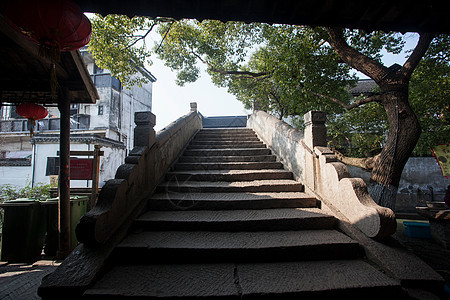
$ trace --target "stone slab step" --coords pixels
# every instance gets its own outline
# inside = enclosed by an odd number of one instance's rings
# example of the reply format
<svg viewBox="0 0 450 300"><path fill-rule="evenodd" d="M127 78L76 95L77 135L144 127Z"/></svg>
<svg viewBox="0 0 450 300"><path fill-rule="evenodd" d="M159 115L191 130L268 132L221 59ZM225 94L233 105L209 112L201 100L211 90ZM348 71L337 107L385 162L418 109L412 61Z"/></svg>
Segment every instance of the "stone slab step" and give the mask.
<svg viewBox="0 0 450 300"><path fill-rule="evenodd" d="M185 150L184 155L187 156L245 156L266 155L270 155L271 153L270 149L266 148L258 148L254 149L250 148L242 148L238 149L197 149Z"/></svg>
<svg viewBox="0 0 450 300"><path fill-rule="evenodd" d="M138 218L135 222L135 227L147 230L202 231L200 230L217 231L272 231L291 230L314 229L331 229L334 227L336 220L333 216L322 213L320 209L316 208L303 209L293 208L284 208L282 209L244 210L214 211L149 211Z"/></svg>
<svg viewBox="0 0 450 300"><path fill-rule="evenodd" d="M178 263L221 262L258 262L300 260L351 259L361 257L363 252L358 243L342 233L335 230L319 230L281 231L234 232L208 231L145 231L127 236L114 250L112 261L123 263Z"/></svg>
<svg viewBox="0 0 450 300"><path fill-rule="evenodd" d="M236 132L228 131L221 131L223 132L215 131L210 131L204 130L206 131L200 131L194 136L199 137L205 137L203 136L210 137L230 137L235 136L244 137L250 137L257 136L255 132L253 131L234 131Z"/></svg>
<svg viewBox="0 0 450 300"><path fill-rule="evenodd" d="M258 155L256 156L185 156L181 156L178 162L183 163L190 163L211 162L255 162L272 161L276 161L276 155Z"/></svg>
<svg viewBox="0 0 450 300"><path fill-rule="evenodd" d="M200 163L177 163L175 166L175 170L179 171L184 170L251 170L274 169L283 169L283 163L274 161L276 162L207 162L203 163L199 162Z"/></svg>
<svg viewBox="0 0 450 300"><path fill-rule="evenodd" d="M149 208L153 210L184 210L188 209L203 210L228 210L232 209L236 210L249 209L288 208L308 208L317 206L317 202L316 198L308 194L295 192L291 193L287 192L283 193L184 193L168 192L162 193L154 194L148 203Z"/></svg>
<svg viewBox="0 0 450 300"><path fill-rule="evenodd" d="M250 142L259 142L260 140L258 137L254 136L237 136L233 135L232 137L231 135L226 137L212 136L195 136L192 142L196 141L197 142L245 142L243 141Z"/></svg>
<svg viewBox="0 0 450 300"><path fill-rule="evenodd" d="M255 141L224 141L222 140L218 141L198 140L191 140L193 141L189 144L192 145L214 145L218 144L225 145L229 145L233 146L237 144L239 144L246 145L246 144L250 145L254 144L263 145L265 144L263 142L259 140Z"/></svg>
<svg viewBox="0 0 450 300"><path fill-rule="evenodd" d="M227 193L250 192L302 192L304 189L304 185L294 180L256 180L254 181L224 182L195 181L187 182L166 182L161 184L157 187L156 192L165 192L169 191L183 193Z"/></svg>
<svg viewBox="0 0 450 300"><path fill-rule="evenodd" d="M169 181L177 180L178 182L182 181L229 181L227 182L236 181L266 180L285 179L292 179L293 177L292 173L283 169L272 169L250 170L205 170L194 170L180 171L168 172L166 175L166 180Z"/></svg>
<svg viewBox="0 0 450 300"><path fill-rule="evenodd" d="M89 299L111 299L111 297L127 297L169 299L208 299L217 298L235 299L248 298L283 299L289 298L304 299L350 299L401 299L401 288L398 282L390 278L363 260L327 260L325 261L310 261L271 263L232 264L200 264L156 265L122 265L116 266L83 295Z"/></svg>
<svg viewBox="0 0 450 300"><path fill-rule="evenodd" d="M266 148L266 146L261 142L256 142L250 141L252 142L193 142L186 148L189 149L220 149L241 148Z"/></svg>
<svg viewBox="0 0 450 300"><path fill-rule="evenodd" d="M225 133L223 132L232 133L247 132L254 133L253 129L249 128L233 127L235 128L232 127L228 128L204 128L199 131L200 132L204 132L209 133L207 132L216 133Z"/></svg>

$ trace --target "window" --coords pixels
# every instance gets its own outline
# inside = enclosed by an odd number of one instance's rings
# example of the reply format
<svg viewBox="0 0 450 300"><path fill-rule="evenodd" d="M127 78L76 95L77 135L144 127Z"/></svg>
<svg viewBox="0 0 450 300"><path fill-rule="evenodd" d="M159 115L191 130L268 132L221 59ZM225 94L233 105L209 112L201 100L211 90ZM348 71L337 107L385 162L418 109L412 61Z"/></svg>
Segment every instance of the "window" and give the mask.
<svg viewBox="0 0 450 300"><path fill-rule="evenodd" d="M98 108L98 115L103 115L103 105L99 105Z"/></svg>

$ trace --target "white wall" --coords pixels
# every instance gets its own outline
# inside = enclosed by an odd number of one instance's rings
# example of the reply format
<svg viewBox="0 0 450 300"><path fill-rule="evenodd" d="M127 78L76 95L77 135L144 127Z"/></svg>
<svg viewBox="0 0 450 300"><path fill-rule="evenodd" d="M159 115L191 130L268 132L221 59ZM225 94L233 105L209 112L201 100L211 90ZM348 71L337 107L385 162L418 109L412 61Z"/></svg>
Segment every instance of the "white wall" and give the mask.
<svg viewBox="0 0 450 300"><path fill-rule="evenodd" d="M124 163L125 155L125 150L115 147L102 147L101 150L104 151L104 156L100 158L100 166L99 183L101 187L102 183L110 179L114 178L117 168ZM59 149L59 144L45 143L47 144L36 144L36 157L34 173L34 182L50 183L50 176L46 176L47 157L56 157L57 152ZM71 144L71 151L77 150L82 151L90 151L94 150L94 145L72 143ZM91 187L91 180L71 180L71 187ZM81 158L89 158L87 157L80 157ZM31 170L30 172L30 179L31 177Z"/></svg>
<svg viewBox="0 0 450 300"><path fill-rule="evenodd" d="M25 187L29 183L31 182L32 170L32 166L0 166L0 185L4 185L9 184L15 186L21 187Z"/></svg>

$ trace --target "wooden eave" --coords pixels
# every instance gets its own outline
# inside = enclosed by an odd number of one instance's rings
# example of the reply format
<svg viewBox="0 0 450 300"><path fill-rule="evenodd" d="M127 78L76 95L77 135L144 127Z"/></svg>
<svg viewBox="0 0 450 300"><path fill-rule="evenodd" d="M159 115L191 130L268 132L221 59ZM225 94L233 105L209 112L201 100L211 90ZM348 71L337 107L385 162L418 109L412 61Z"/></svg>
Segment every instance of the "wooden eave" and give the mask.
<svg viewBox="0 0 450 300"><path fill-rule="evenodd" d="M200 20L211 19L226 21L233 21L254 22L317 26L331 26L372 30L378 30L408 32L425 32L450 33L450 19L448 15L448 2L440 0L406 1L402 0L265 0L133 0L129 1L107 0L74 0L83 11L99 13L103 15L112 14L122 14L130 16L168 17L177 19L188 18Z"/></svg>
<svg viewBox="0 0 450 300"><path fill-rule="evenodd" d="M2 16L0 16L0 102L13 103L32 102L44 104L58 104L57 96L51 94L50 81L50 73L52 62L50 59L39 54L39 46L25 38L6 24ZM94 104L99 97L96 88L84 63L79 51L72 51L70 52L61 52L60 61L56 63L56 74L58 85L58 91L64 91L63 94L69 97L71 103L83 103Z"/></svg>

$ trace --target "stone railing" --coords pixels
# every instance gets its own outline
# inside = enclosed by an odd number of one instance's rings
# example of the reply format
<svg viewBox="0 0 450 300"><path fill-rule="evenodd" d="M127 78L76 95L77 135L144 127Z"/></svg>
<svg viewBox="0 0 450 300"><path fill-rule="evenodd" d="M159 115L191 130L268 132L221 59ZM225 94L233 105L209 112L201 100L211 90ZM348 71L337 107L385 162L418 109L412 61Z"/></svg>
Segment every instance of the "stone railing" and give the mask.
<svg viewBox="0 0 450 300"><path fill-rule="evenodd" d="M304 134L263 111L256 110L249 118L247 126L254 129L258 135L280 158L287 167L293 172L297 179L303 182L307 189L314 193L318 198L333 211L338 211L352 224L361 230L366 236L375 238L387 236L395 232L396 228L395 216L392 210L377 205L368 193L366 185L361 178L351 178L347 168L344 164L338 161L331 149L327 148L325 123L326 117L324 112L311 111L305 114L305 130Z"/></svg>
<svg viewBox="0 0 450 300"><path fill-rule="evenodd" d="M158 132L156 136L153 127L155 123L155 116L149 112L139 112L135 114L136 127L134 133L134 147L125 161L118 169L114 179L107 181L100 194L97 203L94 208L83 216L76 229L78 241L90 245L103 244L129 219L138 214L146 207L147 200L161 181L172 164L176 161L191 138L202 126L201 119L192 103L190 113L173 122L169 126Z"/></svg>

